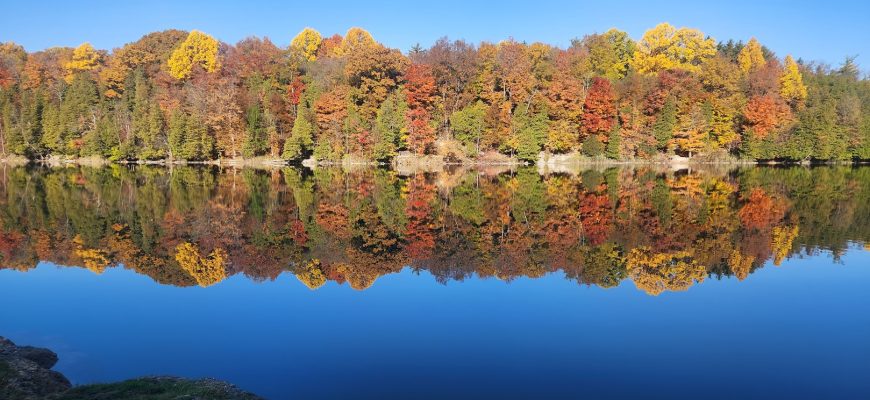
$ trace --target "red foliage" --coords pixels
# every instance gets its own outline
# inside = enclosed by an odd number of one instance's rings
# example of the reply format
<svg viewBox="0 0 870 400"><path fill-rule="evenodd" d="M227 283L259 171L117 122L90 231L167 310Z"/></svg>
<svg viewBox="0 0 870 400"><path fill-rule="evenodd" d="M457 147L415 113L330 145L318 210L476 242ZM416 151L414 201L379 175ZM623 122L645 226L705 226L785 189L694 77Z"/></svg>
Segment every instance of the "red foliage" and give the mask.
<svg viewBox="0 0 870 400"><path fill-rule="evenodd" d="M748 201L739 211L738 215L743 225L746 229L763 231L769 229L783 219L785 214L786 206L783 201L777 199L768 194L763 189L757 188L751 191Z"/></svg>
<svg viewBox="0 0 870 400"><path fill-rule="evenodd" d="M612 227L612 215L609 197L605 194L588 193L581 198L580 205L580 219L582 224L584 236L590 245L596 246L606 242Z"/></svg>
<svg viewBox="0 0 870 400"><path fill-rule="evenodd" d="M298 105L301 100L301 97L305 89L305 85L301 78L302 77L297 76L288 86L287 91L287 97L290 104L294 105Z"/></svg>
<svg viewBox="0 0 870 400"><path fill-rule="evenodd" d="M319 58L323 58L331 56L335 53L335 50L341 46L342 36L338 34L334 34L334 35L328 38L323 39L319 48L317 56Z"/></svg>
<svg viewBox="0 0 870 400"><path fill-rule="evenodd" d="M427 183L423 175L417 175L408 182L408 194L406 200L406 215L408 219L406 227L406 250L409 256L414 259L425 259L430 258L435 246L435 236L434 223L432 219L432 208L431 204L434 199L435 190L433 185Z"/></svg>
<svg viewBox="0 0 870 400"><path fill-rule="evenodd" d="M751 128L758 138L764 138L772 131L790 118L791 114L789 106L778 96L773 94L753 97L745 106L744 113L747 128Z"/></svg>
<svg viewBox="0 0 870 400"><path fill-rule="evenodd" d="M308 239L308 235L306 231L304 223L300 220L296 220L290 223L290 234L293 241L298 245L303 246L307 243Z"/></svg>
<svg viewBox="0 0 870 400"><path fill-rule="evenodd" d="M409 135L408 140L409 147L417 154L424 154L434 141L434 130L431 125L431 113L435 99L435 81L431 69L428 65L412 64L405 75L406 81L405 90L408 107L407 115Z"/></svg>
<svg viewBox="0 0 870 400"><path fill-rule="evenodd" d="M6 68L2 65L0 65L0 88L6 89L14 83L13 77Z"/></svg>
<svg viewBox="0 0 870 400"><path fill-rule="evenodd" d="M582 117L582 130L586 135L605 134L612 129L616 115L615 98L614 92L611 84L609 80L604 78L597 77L593 79L592 84L584 104L584 113Z"/></svg>

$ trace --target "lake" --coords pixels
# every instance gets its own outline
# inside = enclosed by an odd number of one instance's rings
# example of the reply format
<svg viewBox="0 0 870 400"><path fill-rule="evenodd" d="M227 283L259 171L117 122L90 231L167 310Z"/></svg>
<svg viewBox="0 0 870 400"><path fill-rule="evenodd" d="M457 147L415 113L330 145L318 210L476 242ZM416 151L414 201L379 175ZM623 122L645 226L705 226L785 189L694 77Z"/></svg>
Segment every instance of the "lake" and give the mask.
<svg viewBox="0 0 870 400"><path fill-rule="evenodd" d="M724 398L870 398L870 167L763 167L672 170L651 167L607 168L546 175L530 168L502 171L449 171L403 175L382 169L220 169L216 167L111 166L100 168L0 167L0 322L0 333L19 344L47 347L60 354L57 369L77 384L112 381L153 374L219 378L268 398Z"/></svg>

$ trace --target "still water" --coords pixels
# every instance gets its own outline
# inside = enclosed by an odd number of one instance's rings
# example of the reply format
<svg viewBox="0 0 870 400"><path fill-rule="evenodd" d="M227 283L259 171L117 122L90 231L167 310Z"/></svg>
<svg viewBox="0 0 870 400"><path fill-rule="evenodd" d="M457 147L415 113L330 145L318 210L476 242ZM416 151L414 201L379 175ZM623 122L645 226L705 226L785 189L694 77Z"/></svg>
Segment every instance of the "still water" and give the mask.
<svg viewBox="0 0 870 400"><path fill-rule="evenodd" d="M102 168L7 168L0 170L0 332L17 343L52 348L61 358L56 368L76 383L105 382L152 374L219 378L269 398L714 398L869 398L870 384L870 168L841 167L671 171L646 168L608 169L549 175L530 169L507 171L452 171L404 176L386 170L287 169L268 171L182 167L171 168L113 166Z"/></svg>

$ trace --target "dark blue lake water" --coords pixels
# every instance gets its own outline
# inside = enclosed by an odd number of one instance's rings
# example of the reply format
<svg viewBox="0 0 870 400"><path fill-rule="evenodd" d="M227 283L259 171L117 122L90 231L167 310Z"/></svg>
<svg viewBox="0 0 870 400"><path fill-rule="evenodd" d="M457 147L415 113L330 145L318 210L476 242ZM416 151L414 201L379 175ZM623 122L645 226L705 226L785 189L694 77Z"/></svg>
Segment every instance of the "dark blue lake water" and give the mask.
<svg viewBox="0 0 870 400"><path fill-rule="evenodd" d="M720 174L695 172L605 171L577 176L542 176L521 171L497 175L403 177L381 172L300 174L294 170L268 172L63 169L14 171L2 180L0 264L0 334L18 343L46 347L60 354L57 369L77 384L114 381L145 375L213 376L268 398L870 398L870 253L866 246L870 232L870 172L866 169L755 169Z"/></svg>

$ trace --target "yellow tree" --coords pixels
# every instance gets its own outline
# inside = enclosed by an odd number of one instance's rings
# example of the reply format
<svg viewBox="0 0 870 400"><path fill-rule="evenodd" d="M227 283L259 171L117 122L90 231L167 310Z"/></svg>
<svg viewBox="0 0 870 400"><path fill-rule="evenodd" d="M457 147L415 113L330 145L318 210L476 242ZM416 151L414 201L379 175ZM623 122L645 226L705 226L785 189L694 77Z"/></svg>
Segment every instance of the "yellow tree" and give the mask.
<svg viewBox="0 0 870 400"><path fill-rule="evenodd" d="M351 27L346 33L341 44L341 55L348 55L363 49L376 47L377 44L369 32L359 27Z"/></svg>
<svg viewBox="0 0 870 400"><path fill-rule="evenodd" d="M801 73L797 64L790 55L785 57L784 66L784 70L780 78L780 93L783 99L785 99L793 106L803 101L808 96L807 89L803 82Z"/></svg>
<svg viewBox="0 0 870 400"><path fill-rule="evenodd" d="M201 287L205 287L213 285L221 281L226 278L225 264L227 259L227 255L225 251L219 248L211 252L208 257L202 257L197 246L188 242L184 242L176 247L175 259L181 268L193 277Z"/></svg>
<svg viewBox="0 0 870 400"><path fill-rule="evenodd" d="M306 27L292 39L291 44L292 49L309 61L316 61L318 50L322 41L322 37L320 33L312 28Z"/></svg>
<svg viewBox="0 0 870 400"><path fill-rule="evenodd" d="M194 30L190 32L187 37L171 55L168 61L169 72L172 77L176 79L185 79L189 77L193 71L194 66L199 66L208 72L216 72L220 67L218 56L219 42L211 36L202 32Z"/></svg>
<svg viewBox="0 0 870 400"><path fill-rule="evenodd" d="M794 240L797 238L799 231L799 226L786 227L775 227L772 232L771 239L771 247L774 257L774 264L777 266L781 265L782 261L787 258L792 248Z"/></svg>
<svg viewBox="0 0 870 400"><path fill-rule="evenodd" d="M695 283L703 282L707 275L706 268L696 263L691 254L685 250L672 253L657 253L648 247L643 246L631 250L627 258L627 266L628 274L638 288L652 295L657 295L667 290L674 291L685 291Z"/></svg>
<svg viewBox="0 0 870 400"><path fill-rule="evenodd" d="M751 38L747 44L742 48L738 55L738 63L741 69L744 73L748 73L757 70L766 65L766 61L764 58L762 48L759 42L755 38Z"/></svg>
<svg viewBox="0 0 870 400"><path fill-rule="evenodd" d="M643 74L654 74L662 70L675 69L681 69L693 72L698 72L702 63L716 55L715 41L711 38L707 37L699 30L682 27L678 29L667 23L662 23L644 33L642 39L638 42L632 63L634 69Z"/></svg>
<svg viewBox="0 0 870 400"><path fill-rule="evenodd" d="M306 285L309 289L314 290L320 287L326 283L326 276L321 269L321 264L319 260L315 259L307 262L302 265L301 268L295 271L295 275L299 281Z"/></svg>
<svg viewBox="0 0 870 400"><path fill-rule="evenodd" d="M96 51L92 45L86 42L77 47L73 52L72 59L64 65L67 71L66 82L71 82L75 73L94 70L99 64L102 58L100 53Z"/></svg>

